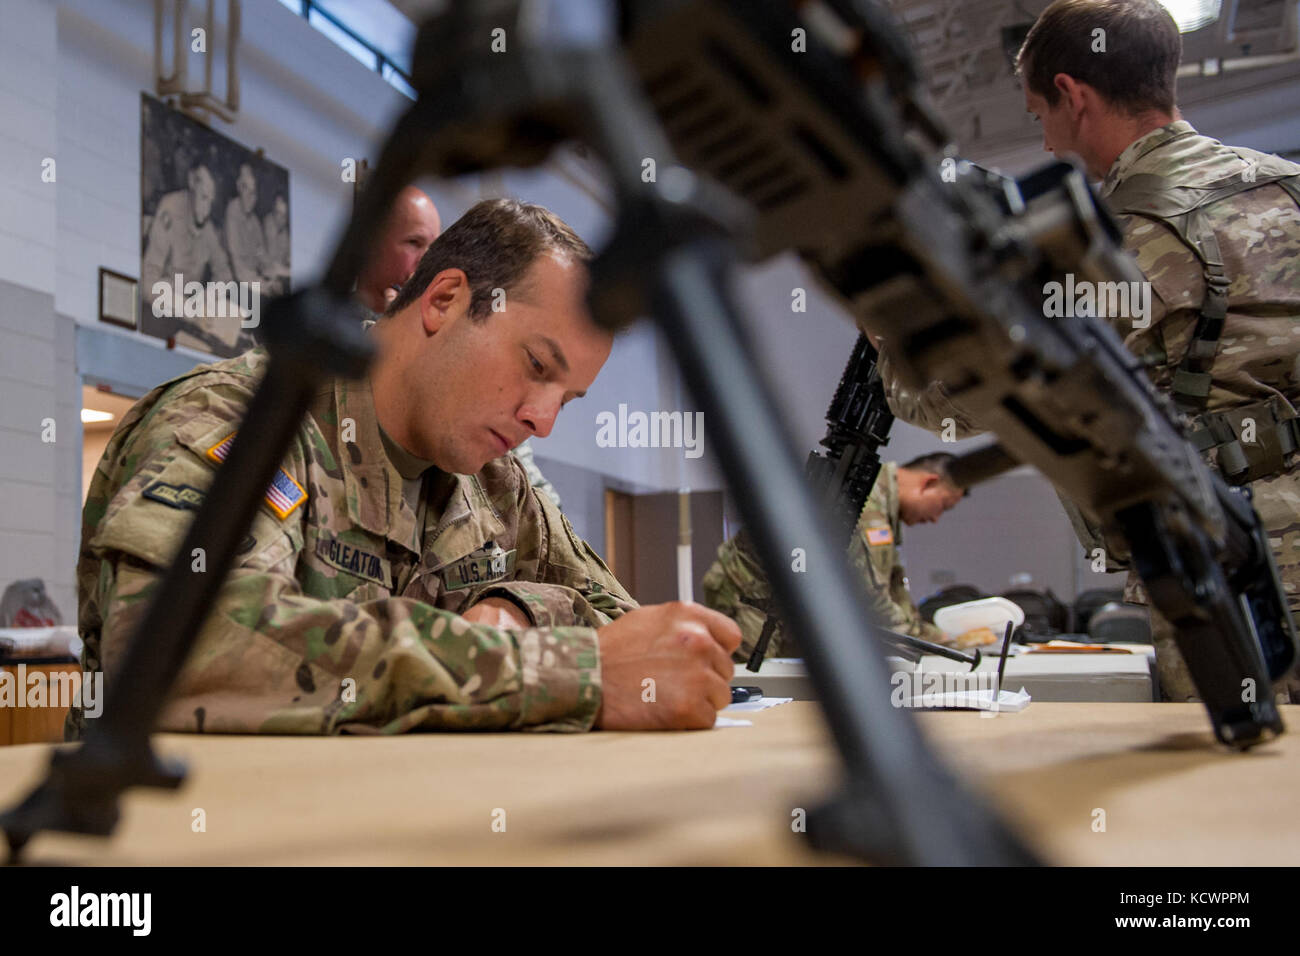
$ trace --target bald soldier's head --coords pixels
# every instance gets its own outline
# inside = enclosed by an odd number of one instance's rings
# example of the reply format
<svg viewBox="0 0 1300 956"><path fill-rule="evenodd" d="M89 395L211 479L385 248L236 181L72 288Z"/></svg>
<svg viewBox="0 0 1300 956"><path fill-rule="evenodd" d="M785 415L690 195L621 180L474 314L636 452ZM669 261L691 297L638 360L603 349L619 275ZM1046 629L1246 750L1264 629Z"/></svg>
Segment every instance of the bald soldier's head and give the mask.
<svg viewBox="0 0 1300 956"><path fill-rule="evenodd" d="M386 227L375 247L366 268L358 278L357 293L366 307L377 313L382 313L395 296L396 291L411 276L424 253L441 232L439 215L430 197L415 186L407 186L394 201Z"/></svg>

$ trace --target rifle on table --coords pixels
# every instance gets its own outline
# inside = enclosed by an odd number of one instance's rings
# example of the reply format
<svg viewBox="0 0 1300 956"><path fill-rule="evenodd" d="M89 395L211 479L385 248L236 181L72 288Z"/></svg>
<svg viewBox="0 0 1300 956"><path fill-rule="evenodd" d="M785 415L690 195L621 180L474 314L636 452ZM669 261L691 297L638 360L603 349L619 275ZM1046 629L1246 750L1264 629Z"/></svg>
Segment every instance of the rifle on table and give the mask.
<svg viewBox="0 0 1300 956"><path fill-rule="evenodd" d="M826 451L811 450L804 468L815 494L831 520L837 536L842 536L847 548L882 465L878 449L887 442L894 416L888 406L878 369L878 354L865 334L860 334L840 379L826 414L827 433L819 442ZM746 665L753 672L759 671L780 619L772 599L755 598L755 604L765 616L762 629ZM888 631L876 635L900 655L912 660L918 647L935 648L939 646ZM944 655L968 662L968 656L943 648ZM742 534L737 540L737 548L747 548L748 537Z"/></svg>

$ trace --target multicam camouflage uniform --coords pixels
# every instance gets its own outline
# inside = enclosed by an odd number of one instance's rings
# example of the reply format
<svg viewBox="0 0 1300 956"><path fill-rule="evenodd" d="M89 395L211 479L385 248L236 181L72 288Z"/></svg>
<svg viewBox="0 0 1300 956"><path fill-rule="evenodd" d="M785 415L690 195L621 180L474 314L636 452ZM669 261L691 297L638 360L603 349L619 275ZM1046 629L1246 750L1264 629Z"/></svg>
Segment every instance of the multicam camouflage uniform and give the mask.
<svg viewBox="0 0 1300 956"><path fill-rule="evenodd" d="M898 547L902 539L896 462L885 462L863 509L848 552L853 565L862 573L873 612L881 627L937 643L948 643L946 636L933 625L923 620L908 590ZM768 582L742 533L722 543L718 557L702 581L704 604L734 619L742 630L743 642L732 657L739 662L747 660L756 645L767 618L766 606L772 598ZM802 655L796 642L779 624L774 627L767 651L767 657L789 657Z"/></svg>
<svg viewBox="0 0 1300 956"><path fill-rule="evenodd" d="M1255 151L1227 146L1198 134L1189 123L1178 121L1151 132L1129 145L1112 165L1099 189L1122 225L1125 246L1152 285L1150 325L1136 330L1132 317L1110 319L1130 350L1143 359L1154 384L1175 398L1193 420L1193 439L1233 482L1250 486L1256 510L1270 537L1278 569L1293 614L1300 616L1300 474L1297 447L1296 405L1300 404L1300 202L1275 179L1300 173L1300 166ZM894 415L934 431L942 430L944 417L953 417L958 438L974 433L979 427L952 404L937 383L924 394L909 393L892 380L892 369L882 354L881 371ZM1172 700L1194 699L1195 689L1166 620L1152 612L1153 638L1163 692ZM1222 289L1225 318L1217 342L1197 331L1208 289ZM1300 702L1300 685L1294 677L1279 686L1279 694ZM1139 581L1131 574L1125 598L1146 603ZM1175 215L1221 191L1221 198L1191 214ZM1210 233L1194 253L1171 220L1193 240Z"/></svg>
<svg viewBox="0 0 1300 956"><path fill-rule="evenodd" d="M1230 147L1197 133L1189 123L1178 120L1131 143L1113 163L1098 191L1118 215L1127 246L1152 287L1152 322L1148 328L1133 330L1131 318L1113 320L1129 349L1144 360L1157 387L1172 394L1194 420L1193 439L1234 483L1250 485L1255 507L1269 535L1278 569L1293 614L1300 612L1300 479L1296 406L1300 403L1300 198L1269 178L1300 174L1300 166L1255 151ZM1153 610L1152 627L1163 694L1174 700L1194 699L1196 691L1167 621ZM1217 189L1256 184L1191 213L1202 221L1188 232L1211 236L1209 264L1193 252L1166 220L1170 199L1185 206ZM1197 322L1207 303L1207 280L1226 291L1226 316L1217 343L1198 344ZM1146 603L1139 580L1131 573L1125 598ZM1278 688L1300 702L1300 683L1292 679ZM1243 440L1243 424L1251 421L1255 441Z"/></svg>
<svg viewBox="0 0 1300 956"><path fill-rule="evenodd" d="M530 484L537 492L546 496L553 502L558 509L562 509L562 502L558 492L550 481L544 476L536 462L530 438L512 450L512 454L516 457L523 468Z"/></svg>
<svg viewBox="0 0 1300 956"><path fill-rule="evenodd" d="M498 458L470 477L399 469L385 452L368 383L337 382L321 388L258 514L160 719L161 730L296 734L396 732L418 729L591 729L602 698L596 628L636 606L596 554L579 538L549 500L533 493L513 456ZM98 466L85 506L78 576L83 667L112 673L209 483L267 365L266 353L258 349L187 373L149 393L123 419ZM493 595L516 602L534 626L519 631L470 624L459 613ZM81 713L69 716L68 736L80 736Z"/></svg>

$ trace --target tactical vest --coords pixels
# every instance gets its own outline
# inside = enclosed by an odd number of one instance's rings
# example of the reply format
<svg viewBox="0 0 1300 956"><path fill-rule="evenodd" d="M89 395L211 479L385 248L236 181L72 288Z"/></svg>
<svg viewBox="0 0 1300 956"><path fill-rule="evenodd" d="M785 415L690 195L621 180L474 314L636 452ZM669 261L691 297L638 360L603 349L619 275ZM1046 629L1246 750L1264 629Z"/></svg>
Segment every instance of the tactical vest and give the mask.
<svg viewBox="0 0 1300 956"><path fill-rule="evenodd" d="M1203 186L1181 186L1155 174L1137 174L1121 182L1105 201L1114 213L1154 219L1168 227L1197 258L1203 270L1206 291L1190 346L1174 372L1172 388L1176 405L1193 421L1188 437L1204 455L1215 449L1215 462L1228 482L1239 485L1284 471L1288 455L1300 448L1300 420L1289 403L1275 398L1220 412L1204 412L1211 387L1211 370L1227 313L1229 281L1220 248L1208 220L1207 209L1220 201L1266 185L1277 184L1300 208L1300 174L1293 165L1268 154L1234 146L1233 153L1254 164L1255 177L1247 181L1240 172ZM1255 440L1242 440L1246 419L1255 422Z"/></svg>

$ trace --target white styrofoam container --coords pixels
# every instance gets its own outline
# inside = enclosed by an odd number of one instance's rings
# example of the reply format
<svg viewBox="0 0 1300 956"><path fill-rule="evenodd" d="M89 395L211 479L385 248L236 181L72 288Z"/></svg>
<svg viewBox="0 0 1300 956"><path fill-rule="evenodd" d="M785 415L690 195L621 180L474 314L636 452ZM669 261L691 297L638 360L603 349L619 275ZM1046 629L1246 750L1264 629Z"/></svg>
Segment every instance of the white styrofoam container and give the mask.
<svg viewBox="0 0 1300 956"><path fill-rule="evenodd" d="M947 606L935 612L934 623L949 637L956 637L974 628L987 627L998 637L997 642L981 650L987 653L995 652L994 648L1000 650L1003 636L1008 621L1013 622L1017 628L1023 624L1025 618L1023 609L1008 599L1001 597L991 597Z"/></svg>

